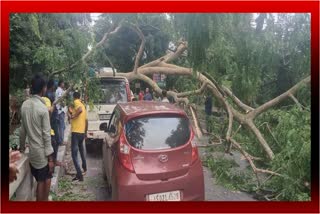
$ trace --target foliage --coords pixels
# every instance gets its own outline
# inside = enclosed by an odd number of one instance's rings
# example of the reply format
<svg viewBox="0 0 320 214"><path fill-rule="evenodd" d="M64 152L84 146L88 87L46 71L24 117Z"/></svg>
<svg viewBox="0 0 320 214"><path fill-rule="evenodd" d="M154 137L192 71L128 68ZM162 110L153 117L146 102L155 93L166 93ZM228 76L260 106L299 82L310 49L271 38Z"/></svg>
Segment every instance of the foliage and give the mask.
<svg viewBox="0 0 320 214"><path fill-rule="evenodd" d="M204 68L200 71L206 71L220 83L231 82L231 88L235 95L247 104L254 105L261 104L282 93L304 77L310 74L310 14L261 14L256 18L257 14L195 14L191 15L183 14L174 14L172 17L179 35L186 38L189 46L188 57L189 63L196 69Z"/></svg>
<svg viewBox="0 0 320 214"><path fill-rule="evenodd" d="M270 164L266 161L257 161L256 165L262 168L270 169L283 175L284 176L273 176L261 185L259 189L267 189L272 192L273 200L288 200L292 201L299 200L310 200L310 196L311 170L310 166L311 162L311 123L310 112L306 110L301 111L297 106L289 106L289 108L280 108L263 113L258 119L257 124L261 129L263 135L275 153L275 158ZM252 173L237 174L234 166L226 160L210 158L207 162L208 165L216 174L217 181L228 187L249 191L255 190L251 184L254 177ZM239 142L241 142L241 146L253 156L260 157L267 159L256 138L248 131L244 127L233 137ZM220 133L221 129L225 128L226 124L218 123L216 118L212 117L209 120L209 126L213 127L213 133ZM241 181L240 177L247 182ZM238 124L235 124L235 131Z"/></svg>
<svg viewBox="0 0 320 214"><path fill-rule="evenodd" d="M18 150L20 144L19 139L19 135L20 129L18 128L10 135L9 136L9 148L13 149L14 150Z"/></svg>
<svg viewBox="0 0 320 214"><path fill-rule="evenodd" d="M226 157L219 157L209 156L205 161L206 166L213 172L215 176L214 176L217 181L218 184L221 184L227 188L234 190L242 190L249 191L251 192L256 186L254 182L252 180L253 173L247 170L241 170L237 169L239 166L235 161L231 159L227 159Z"/></svg>
<svg viewBox="0 0 320 214"><path fill-rule="evenodd" d="M103 93L100 89L100 79L98 78L93 77L93 78L88 79L87 86L87 95L89 99L88 98L89 109L93 109L95 103L98 103L99 100L100 102L102 95L103 97Z"/></svg>
<svg viewBox="0 0 320 214"><path fill-rule="evenodd" d="M112 23L116 22L123 18L129 22L114 36L110 38L108 42L104 44L102 49L98 50L93 58L92 62L96 68L105 67L111 67L107 57L111 60L112 64L114 64L116 69L123 72L131 71L133 69L135 57L139 48L141 41L138 35L132 28L133 24L139 27L144 34L146 42L144 52L140 64L143 64L158 58L164 54L168 47L170 36L169 32L171 27L170 23L165 14L102 14L94 27L95 36L95 42L100 41L104 33L108 31L113 26Z"/></svg>
<svg viewBox="0 0 320 214"><path fill-rule="evenodd" d="M273 110L268 112L263 115L264 119L268 119L271 123L272 129L277 140L277 144L273 143L274 150L276 153L275 158L271 164L271 169L285 175L282 177L274 177L267 182L266 186L276 192L278 200L310 200L311 167L310 169L311 161L311 116L309 111L302 111L296 106L287 111L279 110Z"/></svg>
<svg viewBox="0 0 320 214"><path fill-rule="evenodd" d="M181 32L181 36L189 41L189 45L188 58L191 63L194 70L201 70L206 69L205 65L206 57L206 50L210 43L210 33L211 17L213 16L194 13L194 14L173 14L174 23L177 28L183 26L183 31Z"/></svg>
<svg viewBox="0 0 320 214"><path fill-rule="evenodd" d="M47 75L56 70L69 66L80 59L82 55L86 52L90 37L89 30L89 23L91 19L88 14L50 14L40 13L34 14L14 13L10 15L10 93L18 89L25 88L34 74L40 72ZM74 69L59 76L71 80L80 76L78 75L83 68L82 66L78 66Z"/></svg>

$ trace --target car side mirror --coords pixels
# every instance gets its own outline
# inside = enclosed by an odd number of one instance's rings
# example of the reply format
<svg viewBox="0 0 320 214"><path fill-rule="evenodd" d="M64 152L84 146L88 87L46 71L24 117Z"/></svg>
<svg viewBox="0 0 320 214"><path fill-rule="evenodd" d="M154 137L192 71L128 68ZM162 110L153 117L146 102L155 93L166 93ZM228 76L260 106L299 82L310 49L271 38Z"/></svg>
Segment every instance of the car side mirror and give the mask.
<svg viewBox="0 0 320 214"><path fill-rule="evenodd" d="M101 123L99 127L100 130L106 132L108 132L108 124L106 123Z"/></svg>
<svg viewBox="0 0 320 214"><path fill-rule="evenodd" d="M114 125L111 125L109 130L107 130L111 133L116 133L116 129Z"/></svg>

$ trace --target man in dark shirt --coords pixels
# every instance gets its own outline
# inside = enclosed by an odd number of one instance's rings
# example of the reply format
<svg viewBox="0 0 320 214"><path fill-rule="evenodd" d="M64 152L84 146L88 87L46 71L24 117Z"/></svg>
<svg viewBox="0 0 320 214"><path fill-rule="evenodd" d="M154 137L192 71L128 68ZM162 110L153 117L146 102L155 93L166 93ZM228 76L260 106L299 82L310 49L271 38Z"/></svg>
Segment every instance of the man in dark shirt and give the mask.
<svg viewBox="0 0 320 214"><path fill-rule="evenodd" d="M146 92L144 96L144 100L148 101L152 101L153 99L153 98L150 92L149 93L149 88L146 88Z"/></svg>
<svg viewBox="0 0 320 214"><path fill-rule="evenodd" d="M212 112L212 99L210 95L209 94L206 98L205 103L205 111L208 116L210 116Z"/></svg>

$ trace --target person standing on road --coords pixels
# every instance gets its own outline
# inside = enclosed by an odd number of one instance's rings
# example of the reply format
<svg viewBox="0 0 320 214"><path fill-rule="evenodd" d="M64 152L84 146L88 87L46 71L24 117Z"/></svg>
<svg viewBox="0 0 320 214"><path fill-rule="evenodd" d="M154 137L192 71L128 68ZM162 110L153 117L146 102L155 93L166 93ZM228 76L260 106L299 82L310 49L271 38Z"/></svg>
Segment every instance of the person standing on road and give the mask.
<svg viewBox="0 0 320 214"><path fill-rule="evenodd" d="M212 99L210 95L209 94L206 98L205 103L205 112L207 116L210 116L212 113Z"/></svg>
<svg viewBox="0 0 320 214"><path fill-rule="evenodd" d="M167 91L166 90L162 90L162 94L163 98L162 97L162 102L170 103L167 97Z"/></svg>
<svg viewBox="0 0 320 214"><path fill-rule="evenodd" d="M139 93L139 101L142 101L144 97L144 93L142 89Z"/></svg>
<svg viewBox="0 0 320 214"><path fill-rule="evenodd" d="M149 88L146 88L146 92L143 99L147 101L152 101L153 99L153 98L150 92L149 93Z"/></svg>
<svg viewBox="0 0 320 214"><path fill-rule="evenodd" d="M55 99L55 91L54 80L50 79L47 84L47 90L46 94L43 98L45 101L45 103L49 111L50 120L51 130L51 134L52 144L54 151L54 157L57 165L59 165L56 160L57 156L57 154L59 143L58 145L59 139L60 139L58 133L59 135L58 125L59 123L58 112L53 103Z"/></svg>
<svg viewBox="0 0 320 214"><path fill-rule="evenodd" d="M51 141L54 152L54 158L56 161L57 153L57 145L56 143L54 129L53 131L52 127L50 123L51 128L50 132L51 136ZM45 101L45 104L47 108L49 113L49 117L51 117L51 113L53 112L53 106L52 108L51 102L49 98L44 96L44 97L41 98Z"/></svg>
<svg viewBox="0 0 320 214"><path fill-rule="evenodd" d="M79 150L82 162L82 168L85 174L87 170L86 160L84 152L84 147L83 142L86 135L87 129L87 119L86 110L84 104L81 102L80 98L80 94L79 92L75 92L73 93L74 101L74 106L71 114L68 112L71 122L71 149L73 162L77 173L75 179L74 177L72 181L83 181L83 175L80 168L78 161L78 152Z"/></svg>
<svg viewBox="0 0 320 214"><path fill-rule="evenodd" d="M206 119L207 131L210 132L211 132L211 128L209 127L211 127L209 123L211 114L212 114L212 97L208 94L206 98L205 99L205 107Z"/></svg>
<svg viewBox="0 0 320 214"><path fill-rule="evenodd" d="M31 89L31 98L23 102L21 109L21 118L20 141L20 151L24 153L26 137L28 137L29 147L29 156L31 171L37 182L37 186L36 195L37 201L48 201L52 175L54 170L54 165L53 148L51 144L50 125L49 113L44 101L41 97L46 93L47 86L45 80L39 75L35 75L32 80Z"/></svg>
<svg viewBox="0 0 320 214"><path fill-rule="evenodd" d="M60 104L56 104L57 113L58 123L58 145L66 144L64 142L65 118L65 110L63 102L58 103ZM62 80L60 80L58 84L58 87L55 93L55 100L58 100L64 93L64 81Z"/></svg>

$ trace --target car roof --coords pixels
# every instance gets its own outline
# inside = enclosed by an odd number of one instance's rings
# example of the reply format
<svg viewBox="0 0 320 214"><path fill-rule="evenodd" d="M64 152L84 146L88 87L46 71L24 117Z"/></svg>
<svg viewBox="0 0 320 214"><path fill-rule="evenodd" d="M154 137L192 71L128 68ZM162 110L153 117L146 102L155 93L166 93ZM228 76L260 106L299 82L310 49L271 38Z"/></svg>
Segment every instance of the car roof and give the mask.
<svg viewBox="0 0 320 214"><path fill-rule="evenodd" d="M186 114L183 109L180 108L172 104L163 102L155 101L132 101L134 102L122 103L121 103L117 105L119 108L122 114L128 119L134 117L145 115L156 114L176 114L184 116L186 116Z"/></svg>

